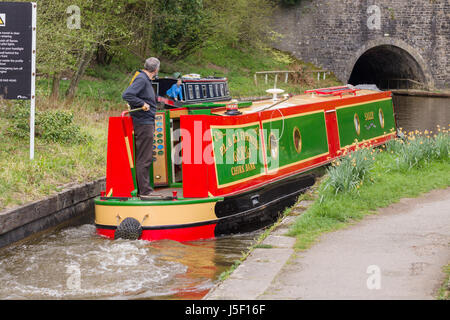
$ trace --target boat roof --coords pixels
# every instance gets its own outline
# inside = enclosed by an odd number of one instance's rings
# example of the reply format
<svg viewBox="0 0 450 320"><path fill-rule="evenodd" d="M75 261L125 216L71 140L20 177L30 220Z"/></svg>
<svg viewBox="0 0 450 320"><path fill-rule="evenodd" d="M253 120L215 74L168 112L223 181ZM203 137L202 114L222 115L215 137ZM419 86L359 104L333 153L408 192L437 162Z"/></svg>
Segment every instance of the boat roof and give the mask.
<svg viewBox="0 0 450 320"><path fill-rule="evenodd" d="M340 100L347 98L364 96L372 94L380 93L380 90L364 89L352 89L352 91L348 91L347 89L341 90L342 92L338 93L338 90L333 90L333 88L327 88L323 89L306 90L305 93L288 97L278 94L278 100L269 99L257 101L254 101L250 106L238 109L244 114L259 112L265 110L270 110L286 108L295 106L308 105L315 103ZM221 110L217 112L212 111L213 114L223 114L226 110Z"/></svg>

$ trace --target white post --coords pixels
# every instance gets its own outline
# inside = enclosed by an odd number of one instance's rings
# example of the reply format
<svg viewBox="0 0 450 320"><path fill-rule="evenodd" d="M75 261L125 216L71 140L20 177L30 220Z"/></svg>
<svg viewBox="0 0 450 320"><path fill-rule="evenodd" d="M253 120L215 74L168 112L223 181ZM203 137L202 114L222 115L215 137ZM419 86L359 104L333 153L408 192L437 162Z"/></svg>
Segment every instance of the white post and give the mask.
<svg viewBox="0 0 450 320"><path fill-rule="evenodd" d="M30 109L30 159L32 160L34 159L35 125L35 99L36 101L35 92L36 65L36 37L37 7L37 3L31 3L32 7L32 44L31 67L31 86Z"/></svg>

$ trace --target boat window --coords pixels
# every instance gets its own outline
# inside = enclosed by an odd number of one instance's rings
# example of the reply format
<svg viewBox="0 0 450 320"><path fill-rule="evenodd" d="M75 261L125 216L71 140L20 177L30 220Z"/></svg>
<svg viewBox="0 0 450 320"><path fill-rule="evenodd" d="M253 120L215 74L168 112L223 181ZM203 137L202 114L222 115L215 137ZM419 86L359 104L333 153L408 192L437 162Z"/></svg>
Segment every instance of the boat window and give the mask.
<svg viewBox="0 0 450 320"><path fill-rule="evenodd" d="M189 99L195 99L193 89L193 85L189 85L188 88L189 95Z"/></svg>
<svg viewBox="0 0 450 320"><path fill-rule="evenodd" d="M293 134L293 138L294 146L298 154L299 153L300 153L302 148L302 144L301 135L299 129L296 127L294 127Z"/></svg>
<svg viewBox="0 0 450 320"><path fill-rule="evenodd" d="M152 86L156 96L160 95L159 94L159 84L157 83L152 83Z"/></svg>
<svg viewBox="0 0 450 320"><path fill-rule="evenodd" d="M354 118L354 122L355 128L357 135L360 135L360 122L359 117L357 113L355 113Z"/></svg>
<svg viewBox="0 0 450 320"><path fill-rule="evenodd" d="M384 115L382 110L380 107L379 112L379 119L381 128L384 128Z"/></svg>
<svg viewBox="0 0 450 320"><path fill-rule="evenodd" d="M207 98L207 90L206 85L202 85L202 90L203 98Z"/></svg>
<svg viewBox="0 0 450 320"><path fill-rule="evenodd" d="M195 94L197 99L201 98L200 97L200 87L199 85L195 85Z"/></svg>
<svg viewBox="0 0 450 320"><path fill-rule="evenodd" d="M219 85L218 84L214 84L215 96L219 96L219 88L218 90Z"/></svg>
<svg viewBox="0 0 450 320"><path fill-rule="evenodd" d="M224 91L224 85L222 82L220 85L221 96L225 96Z"/></svg>
<svg viewBox="0 0 450 320"><path fill-rule="evenodd" d="M225 92L227 96L230 94L229 91L228 85L229 84L225 83Z"/></svg>
<svg viewBox="0 0 450 320"><path fill-rule="evenodd" d="M210 97L214 97L213 89L213 85L211 84L209 84L209 93Z"/></svg>
<svg viewBox="0 0 450 320"><path fill-rule="evenodd" d="M274 134L272 133L271 132L269 139L269 146L270 154L273 159L276 159L278 155L278 140Z"/></svg>

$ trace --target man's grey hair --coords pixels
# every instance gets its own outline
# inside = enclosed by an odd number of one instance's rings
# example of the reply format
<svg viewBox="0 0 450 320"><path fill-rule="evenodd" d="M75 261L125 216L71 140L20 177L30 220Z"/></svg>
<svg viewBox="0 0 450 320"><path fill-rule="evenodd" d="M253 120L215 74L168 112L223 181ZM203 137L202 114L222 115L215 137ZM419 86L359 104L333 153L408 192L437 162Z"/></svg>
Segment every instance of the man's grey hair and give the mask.
<svg viewBox="0 0 450 320"><path fill-rule="evenodd" d="M157 58L153 57L149 57L151 58L146 59L144 66L144 69L150 72L153 72L159 69L160 63L160 62Z"/></svg>

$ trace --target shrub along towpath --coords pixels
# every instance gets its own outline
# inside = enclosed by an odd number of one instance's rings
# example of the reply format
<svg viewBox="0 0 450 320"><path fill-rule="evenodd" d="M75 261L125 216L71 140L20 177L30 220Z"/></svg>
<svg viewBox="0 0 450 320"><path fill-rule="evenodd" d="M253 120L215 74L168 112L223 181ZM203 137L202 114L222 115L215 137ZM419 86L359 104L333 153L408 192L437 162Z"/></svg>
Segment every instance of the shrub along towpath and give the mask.
<svg viewBox="0 0 450 320"><path fill-rule="evenodd" d="M283 236L287 225L293 220L291 215L267 237L260 246L254 249L247 258L229 277L210 292L205 299L360 299L435 299L445 277L441 268L450 262L450 188L432 191L418 198L406 198L395 204L379 210L376 215L371 215L347 228L323 235L318 243L305 251L294 251L295 238Z"/></svg>

